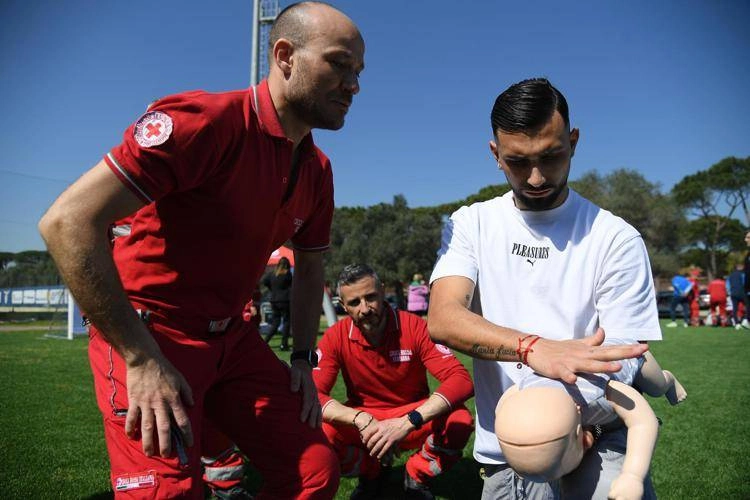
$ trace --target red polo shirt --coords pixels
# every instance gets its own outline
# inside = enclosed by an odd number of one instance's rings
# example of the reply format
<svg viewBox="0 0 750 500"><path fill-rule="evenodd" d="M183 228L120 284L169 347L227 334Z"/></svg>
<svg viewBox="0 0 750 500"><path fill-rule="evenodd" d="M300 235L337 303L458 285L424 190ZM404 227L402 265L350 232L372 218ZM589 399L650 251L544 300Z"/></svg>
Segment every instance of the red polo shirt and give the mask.
<svg viewBox="0 0 750 500"><path fill-rule="evenodd" d="M329 395L340 369L347 389L347 406L385 409L401 406L425 399L430 394L426 375L428 371L441 383L435 392L452 407L462 403L473 395L473 384L467 371L447 347L433 343L430 338L425 321L416 315L402 311L397 312L386 305L387 322L382 343L377 347L371 346L349 316L327 329L318 345L319 363L313 374L322 406L332 399Z"/></svg>
<svg viewBox="0 0 750 500"><path fill-rule="evenodd" d="M189 92L168 97L154 103L143 117L125 131L123 142L105 156L106 163L122 182L147 204L132 216L130 235L115 239L113 255L125 289L131 300L189 317L215 319L238 315L249 300L271 252L290 238L297 250L320 251L328 248L333 206L333 184L330 162L307 135L300 145L298 179L290 198L283 201L289 187L293 146L283 133L265 80L257 88L223 93Z"/></svg>

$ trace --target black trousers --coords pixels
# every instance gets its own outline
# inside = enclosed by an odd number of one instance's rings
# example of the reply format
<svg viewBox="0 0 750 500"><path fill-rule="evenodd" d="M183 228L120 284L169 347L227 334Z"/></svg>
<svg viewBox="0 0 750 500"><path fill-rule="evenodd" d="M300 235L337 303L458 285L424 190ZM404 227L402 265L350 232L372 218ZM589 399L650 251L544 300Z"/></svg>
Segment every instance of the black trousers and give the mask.
<svg viewBox="0 0 750 500"><path fill-rule="evenodd" d="M267 344L277 332L281 326L280 330L282 334L281 347L283 349L289 348L288 341L290 334L290 302L271 302L272 312L272 317L269 324L270 328L269 332L265 338Z"/></svg>

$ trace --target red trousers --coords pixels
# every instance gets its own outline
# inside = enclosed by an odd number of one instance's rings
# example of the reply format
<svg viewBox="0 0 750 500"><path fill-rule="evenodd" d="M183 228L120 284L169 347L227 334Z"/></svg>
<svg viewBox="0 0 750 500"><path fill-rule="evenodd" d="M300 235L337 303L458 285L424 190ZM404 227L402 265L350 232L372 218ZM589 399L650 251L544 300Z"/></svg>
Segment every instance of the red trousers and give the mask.
<svg viewBox="0 0 750 500"><path fill-rule="evenodd" d="M710 305L710 311L714 318L714 322L724 327L727 323L727 307L726 309L727 302L726 297L723 299L715 300L711 300Z"/></svg>
<svg viewBox="0 0 750 500"><path fill-rule="evenodd" d="M412 431L401 442L399 448L403 450L418 449L406 462L406 472L420 483L424 483L449 469L461 459L464 448L474 430L473 419L469 411L462 404L450 412L428 422L421 429ZM339 458L342 476L351 477L362 476L368 478L374 478L379 474L381 466L377 458L370 456L360 437L357 429L352 425L336 426L324 423L323 429ZM377 420L400 417L422 404L424 400L404 406L388 409L357 408L372 414Z"/></svg>
<svg viewBox="0 0 750 500"><path fill-rule="evenodd" d="M110 459L112 485L116 498L188 498L201 499L205 496L201 479L201 449L203 420L208 419L213 426L239 447L263 476L263 486L256 499L331 499L336 493L339 475L337 459L323 432L300 422L301 394L290 392L290 368L277 358L249 323L236 321L230 330L220 335L188 336L166 325L166 320L153 314L149 328L164 354L190 383L195 404L187 408L196 445L186 449L183 457L144 456L140 439L132 440L125 435L124 426L128 402L125 365L122 359L93 327L90 334L89 357L93 373L98 406L103 414L105 435Z"/></svg>
<svg viewBox="0 0 750 500"><path fill-rule="evenodd" d="M218 492L228 494L233 488L240 487L245 474L244 458L241 453L231 440L216 429L208 420L204 418L204 423L202 431L202 453L201 460L203 467L203 481L214 494Z"/></svg>

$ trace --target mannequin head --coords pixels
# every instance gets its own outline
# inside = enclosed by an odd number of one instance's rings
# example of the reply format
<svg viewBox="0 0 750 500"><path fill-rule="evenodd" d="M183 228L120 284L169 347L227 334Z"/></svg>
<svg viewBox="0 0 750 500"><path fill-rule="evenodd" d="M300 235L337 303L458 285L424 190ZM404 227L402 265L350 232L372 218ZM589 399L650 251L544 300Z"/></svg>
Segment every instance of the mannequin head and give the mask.
<svg viewBox="0 0 750 500"><path fill-rule="evenodd" d="M580 462L584 453L593 443L593 435L582 428L580 409L565 390L552 387L533 387L521 391L513 390L507 391L500 400L496 409L495 430L502 451L511 467L520 475L529 480L543 482L554 480L574 470Z"/></svg>

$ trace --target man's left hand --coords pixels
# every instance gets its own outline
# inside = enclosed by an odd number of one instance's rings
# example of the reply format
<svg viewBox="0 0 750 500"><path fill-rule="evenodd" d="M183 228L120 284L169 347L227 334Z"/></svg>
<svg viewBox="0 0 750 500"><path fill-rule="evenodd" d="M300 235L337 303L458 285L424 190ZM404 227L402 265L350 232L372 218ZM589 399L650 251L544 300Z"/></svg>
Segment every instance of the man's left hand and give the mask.
<svg viewBox="0 0 750 500"><path fill-rule="evenodd" d="M373 422L375 428L374 432L363 435L363 440L370 453L371 456L375 456L380 460L391 450L395 451L398 445L411 431L413 427L406 417L399 417L378 421L377 423Z"/></svg>
<svg viewBox="0 0 750 500"><path fill-rule="evenodd" d="M302 410L300 416L301 422L307 422L312 428L319 428L322 424L322 412L315 385L312 376L312 368L308 362L304 360L296 360L291 362L291 392L298 392L302 389Z"/></svg>

